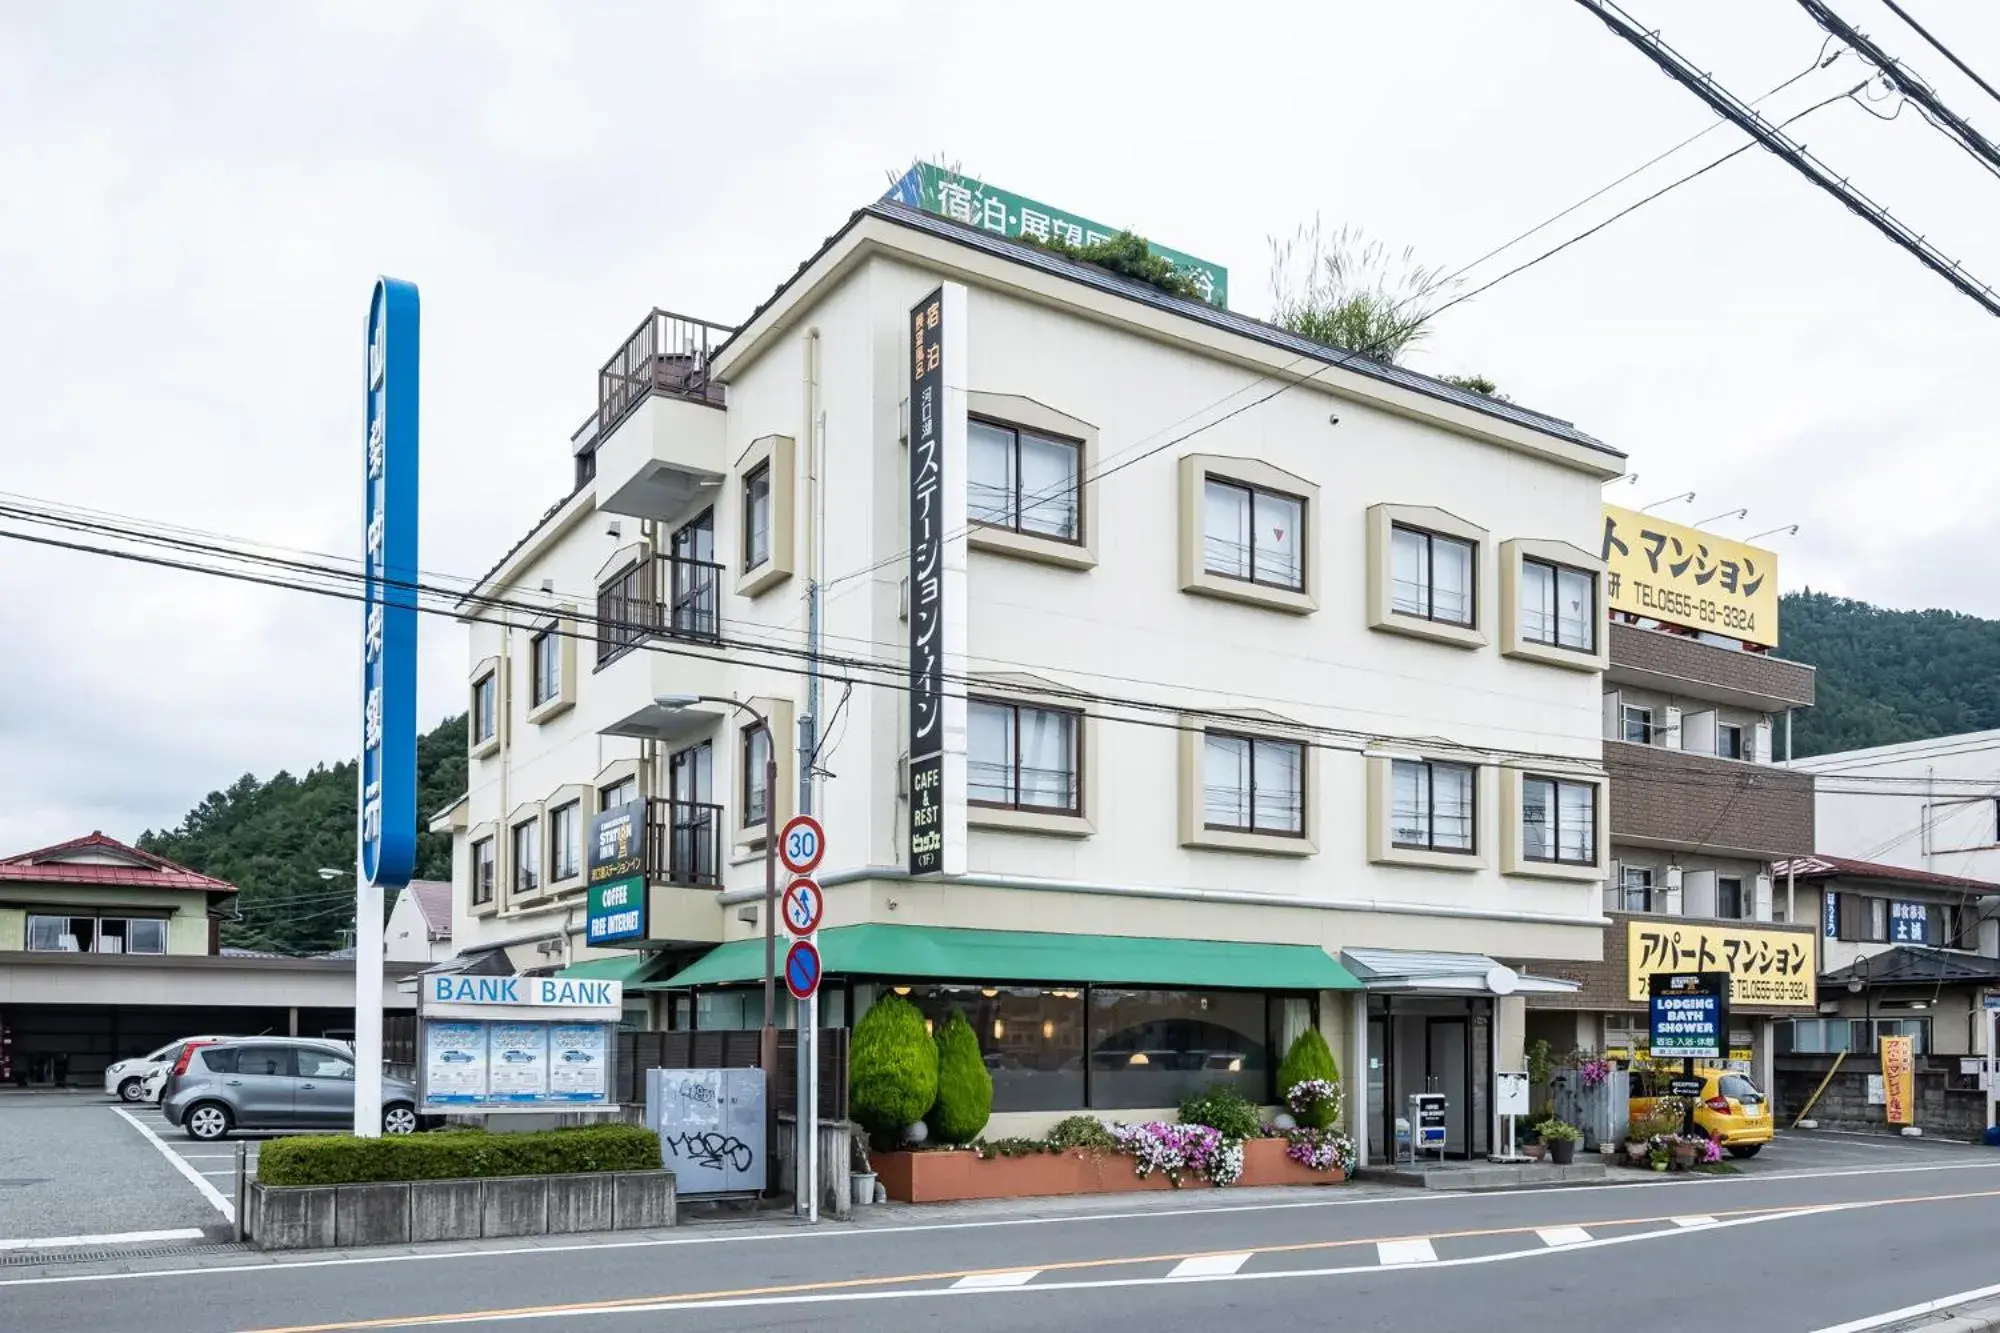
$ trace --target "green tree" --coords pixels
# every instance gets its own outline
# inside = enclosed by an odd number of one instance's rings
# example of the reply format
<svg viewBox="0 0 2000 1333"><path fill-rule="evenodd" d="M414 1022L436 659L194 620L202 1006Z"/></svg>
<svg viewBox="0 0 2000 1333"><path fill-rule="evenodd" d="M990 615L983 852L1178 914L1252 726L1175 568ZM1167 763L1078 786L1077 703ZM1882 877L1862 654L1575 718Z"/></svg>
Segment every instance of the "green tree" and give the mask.
<svg viewBox="0 0 2000 1333"><path fill-rule="evenodd" d="M961 1012L954 1010L935 1036L938 1063L936 1101L926 1118L934 1141L947 1144L966 1144L977 1140L991 1116L994 1083L982 1057L977 1036Z"/></svg>
<svg viewBox="0 0 2000 1333"><path fill-rule="evenodd" d="M1393 364L1428 335L1427 323L1455 285L1440 269L1418 264L1412 247L1395 253L1357 228L1345 226L1328 238L1317 217L1286 241L1270 237L1273 322L1313 341Z"/></svg>
<svg viewBox="0 0 2000 1333"><path fill-rule="evenodd" d="M924 1118L937 1099L939 1049L925 1028L922 1014L907 1000L892 993L879 998L853 1027L850 1048L850 1105L852 1117L866 1129L877 1149L894 1149L907 1126Z"/></svg>
<svg viewBox="0 0 2000 1333"><path fill-rule="evenodd" d="M1337 1062L1323 1036L1316 1027L1308 1026L1293 1040L1279 1067L1277 1085L1281 1098L1298 1083L1321 1078L1338 1087L1340 1078ZM1308 1127L1319 1129L1330 1128L1333 1120L1332 1107L1328 1104L1312 1117ZM1301 1116L1301 1123L1307 1123L1306 1118Z"/></svg>
<svg viewBox="0 0 2000 1333"><path fill-rule="evenodd" d="M1817 667L1816 705L1795 715L1793 742L1799 756L1913 741L2000 727L2000 622L1946 610L1893 610L1809 590L1780 599L1778 655ZM1783 757L1781 736L1773 744Z"/></svg>
<svg viewBox="0 0 2000 1333"><path fill-rule="evenodd" d="M224 790L212 792L172 829L143 832L137 842L141 848L237 885L236 918L223 922L224 945L285 953L320 952L340 947L352 925L352 880L322 881L318 868L351 869L354 863L356 772L352 760L330 766L316 765L301 777L282 770L264 782L246 773ZM418 738L417 879L451 878L451 838L426 831L429 817L466 791L466 719L460 714Z"/></svg>

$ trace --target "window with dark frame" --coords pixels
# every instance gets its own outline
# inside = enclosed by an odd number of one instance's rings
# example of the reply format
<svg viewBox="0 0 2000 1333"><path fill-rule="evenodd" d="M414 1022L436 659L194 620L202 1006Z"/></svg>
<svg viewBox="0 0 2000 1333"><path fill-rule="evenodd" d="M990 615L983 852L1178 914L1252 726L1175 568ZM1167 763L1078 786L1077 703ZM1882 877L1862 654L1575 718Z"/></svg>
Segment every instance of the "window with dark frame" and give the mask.
<svg viewBox="0 0 2000 1333"><path fill-rule="evenodd" d="M530 638L529 645L531 661L531 707L539 707L556 698L561 690L560 640L555 626L539 631Z"/></svg>
<svg viewBox="0 0 2000 1333"><path fill-rule="evenodd" d="M1655 734L1653 708L1626 704L1621 709L1622 737L1625 742L1640 745L1653 745Z"/></svg>
<svg viewBox="0 0 2000 1333"><path fill-rule="evenodd" d="M550 881L555 882L566 881L580 875L580 802L572 801L553 809L549 816L550 864Z"/></svg>
<svg viewBox="0 0 2000 1333"><path fill-rule="evenodd" d="M765 564L771 557L771 469L768 461L759 464L744 475L742 484L744 527L743 552L743 567L746 572Z"/></svg>
<svg viewBox="0 0 2000 1333"><path fill-rule="evenodd" d="M1596 822L1597 784L1538 776L1522 777L1521 854L1525 861L1587 866L1597 865Z"/></svg>
<svg viewBox="0 0 2000 1333"><path fill-rule="evenodd" d="M495 840L490 837L477 840L471 845L472 863L471 901L474 906L490 903L494 900L496 875L496 853Z"/></svg>
<svg viewBox="0 0 2000 1333"><path fill-rule="evenodd" d="M1392 609L1398 614L1469 628L1476 626L1477 548L1473 542L1395 523L1390 533Z"/></svg>
<svg viewBox="0 0 2000 1333"><path fill-rule="evenodd" d="M537 818L514 825L511 831L512 859L512 887L515 894L525 895L535 893L540 887L540 823Z"/></svg>
<svg viewBox="0 0 2000 1333"><path fill-rule="evenodd" d="M1596 577L1592 572L1531 558L1522 558L1519 582L1520 632L1523 639L1537 644L1588 653L1597 651Z"/></svg>
<svg viewBox="0 0 2000 1333"><path fill-rule="evenodd" d="M1716 731L1715 754L1719 757L1741 760L1744 756L1744 728L1736 724L1717 724Z"/></svg>
<svg viewBox="0 0 2000 1333"><path fill-rule="evenodd" d="M603 787L599 790L599 813L606 811L637 801L638 787L636 777L628 777Z"/></svg>
<svg viewBox="0 0 2000 1333"><path fill-rule="evenodd" d="M1079 442L1025 430L995 421L973 418L968 421L968 515L974 523L1071 543L1082 542L1081 467L1082 447Z"/></svg>
<svg viewBox="0 0 2000 1333"><path fill-rule="evenodd" d="M24 946L29 952L65 952L111 954L163 955L166 951L167 922L163 918L29 913L26 920Z"/></svg>
<svg viewBox="0 0 2000 1333"><path fill-rule="evenodd" d="M490 672L474 681L472 707L472 738L474 744L483 744L497 736L497 672Z"/></svg>
<svg viewBox="0 0 2000 1333"><path fill-rule="evenodd" d="M1476 850L1476 767L1437 760L1392 760L1392 842L1397 848L1470 854Z"/></svg>
<svg viewBox="0 0 2000 1333"><path fill-rule="evenodd" d="M1301 742L1211 730L1205 733L1202 771L1204 824L1209 829L1303 837L1305 825L1304 746Z"/></svg>
<svg viewBox="0 0 2000 1333"><path fill-rule="evenodd" d="M770 792L768 783L771 746L769 731L761 724L750 724L741 729L742 774L741 791L742 824L744 828L762 827L768 820Z"/></svg>
<svg viewBox="0 0 2000 1333"><path fill-rule="evenodd" d="M1214 477L1205 478L1203 509L1203 566L1209 574L1292 591L1305 590L1304 566L1306 506L1303 498Z"/></svg>
<svg viewBox="0 0 2000 1333"><path fill-rule="evenodd" d="M1743 880L1739 877L1718 877L1716 881L1716 914L1719 919L1740 920L1746 916Z"/></svg>
<svg viewBox="0 0 2000 1333"><path fill-rule="evenodd" d="M1623 868L1621 878L1624 911L1635 913L1650 913L1656 910L1654 871L1649 867L1628 867Z"/></svg>
<svg viewBox="0 0 2000 1333"><path fill-rule="evenodd" d="M1061 814L1081 814L1081 720L1080 711L989 699L968 699L968 800L974 805Z"/></svg>

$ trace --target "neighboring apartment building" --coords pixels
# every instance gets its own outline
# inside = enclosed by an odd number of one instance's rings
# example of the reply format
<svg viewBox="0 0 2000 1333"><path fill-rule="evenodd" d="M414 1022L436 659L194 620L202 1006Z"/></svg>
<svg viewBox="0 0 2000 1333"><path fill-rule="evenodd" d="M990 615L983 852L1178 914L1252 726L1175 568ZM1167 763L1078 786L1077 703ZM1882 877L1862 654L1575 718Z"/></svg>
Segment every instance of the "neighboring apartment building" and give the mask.
<svg viewBox="0 0 2000 1333"><path fill-rule="evenodd" d="M452 941L452 887L449 881L413 880L397 896L385 924L385 958L392 962L431 963L446 961L456 956Z"/></svg>
<svg viewBox="0 0 2000 1333"><path fill-rule="evenodd" d="M1607 507L1606 554L1620 588L1639 578L1658 577L1666 594L1672 593L1673 564L1640 565L1645 549L1696 554L1712 566L1724 551L1764 570L1771 595L1759 609L1759 641L1745 641L1702 629L1714 612L1696 597L1653 596L1665 619L1614 609L1609 627L1610 658L1603 694L1604 761L1611 781L1611 862L1602 904L1611 920L1600 964L1558 972L1584 983L1576 994L1531 997L1529 1030L1559 1052L1577 1048L1630 1056L1648 1045L1647 988L1654 973L1696 970L1732 973L1731 1058L1770 1085L1774 1020L1814 1012L1818 963L1809 904L1803 916L1775 885L1773 865L1814 845L1813 780L1774 765L1774 743L1789 735L1788 711L1814 703L1815 669L1767 654L1776 637L1775 557L1695 529ZM1609 544L1621 521L1630 540L1622 554ZM1691 562L1683 562L1683 579L1699 577ZM1720 599L1711 579L1702 596Z"/></svg>
<svg viewBox="0 0 2000 1333"><path fill-rule="evenodd" d="M2000 730L1957 734L1924 741L1830 753L1798 760L1795 767L1821 775L1817 798L1821 837L1815 849L1822 854L1977 880L2000 882Z"/></svg>
<svg viewBox="0 0 2000 1333"><path fill-rule="evenodd" d="M576 482L461 604L469 638L470 791L432 823L454 835L454 943L527 969L566 962L621 972L662 1027L755 1027L760 1020L764 811L796 809L806 594L817 583L827 662L813 798L828 835L822 1021L846 1024L889 989L938 1018L959 1007L972 1019L996 1078L996 1128L1011 1132L1084 1107L1131 1117L1217 1079L1267 1103L1282 1050L1305 1024L1319 1024L1354 1079L1350 1122L1379 1156L1411 1091L1446 1090L1454 1151L1489 1150L1492 1070L1519 1062L1526 993L1566 987L1527 970L1599 957L1609 838L1599 719L1607 640L1601 597L1599 488L1623 458L1565 422L1318 346L1262 323L888 202L860 210L739 329L653 314L600 375L598 409L575 438ZM938 874L911 875L909 614L940 592L945 690ZM628 964L585 944L587 839L598 812L642 802L649 886ZM911 418L928 412L942 442L938 523L941 566L910 579ZM911 412L914 348L943 346L943 395ZM774 734L778 781L763 781Z"/></svg>

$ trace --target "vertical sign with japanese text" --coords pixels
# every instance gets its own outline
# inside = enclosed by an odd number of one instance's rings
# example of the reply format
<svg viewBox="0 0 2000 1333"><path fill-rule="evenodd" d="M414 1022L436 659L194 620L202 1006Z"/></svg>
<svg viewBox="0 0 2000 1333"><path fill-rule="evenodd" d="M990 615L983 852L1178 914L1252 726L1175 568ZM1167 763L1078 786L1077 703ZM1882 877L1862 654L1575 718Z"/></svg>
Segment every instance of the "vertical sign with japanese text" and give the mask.
<svg viewBox="0 0 2000 1333"><path fill-rule="evenodd" d="M416 849L416 690L418 535L418 420L420 305L415 285L384 277L375 286L368 316L365 363L364 660L358 811L361 875L365 881L388 889L405 886L413 873Z"/></svg>
<svg viewBox="0 0 2000 1333"><path fill-rule="evenodd" d="M1914 1039L1908 1036L1884 1036L1879 1038L1879 1059L1884 1092L1885 1118L1889 1125L1910 1125L1914 1123Z"/></svg>
<svg viewBox="0 0 2000 1333"><path fill-rule="evenodd" d="M945 465L944 287L940 287L915 305L911 313L911 372L909 406L909 767L910 813L909 872L915 876L944 870L944 768L945 542L944 489L948 481Z"/></svg>
<svg viewBox="0 0 2000 1333"><path fill-rule="evenodd" d="M645 803L634 801L602 812L593 819L586 857L586 942L592 946L646 938L648 922L645 870Z"/></svg>

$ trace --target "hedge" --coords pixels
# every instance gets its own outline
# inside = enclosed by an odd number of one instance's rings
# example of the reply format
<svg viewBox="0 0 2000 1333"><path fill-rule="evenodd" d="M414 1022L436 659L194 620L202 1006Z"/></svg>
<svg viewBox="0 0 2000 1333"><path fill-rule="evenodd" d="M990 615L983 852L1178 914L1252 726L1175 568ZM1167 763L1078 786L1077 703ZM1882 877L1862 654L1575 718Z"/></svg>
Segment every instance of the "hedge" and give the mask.
<svg viewBox="0 0 2000 1333"><path fill-rule="evenodd" d="M259 1153L257 1181L270 1186L299 1186L660 1169L662 1160L658 1134L641 1127L619 1124L512 1133L453 1130L369 1139L346 1136L285 1137L265 1143Z"/></svg>

